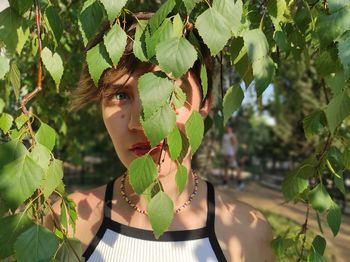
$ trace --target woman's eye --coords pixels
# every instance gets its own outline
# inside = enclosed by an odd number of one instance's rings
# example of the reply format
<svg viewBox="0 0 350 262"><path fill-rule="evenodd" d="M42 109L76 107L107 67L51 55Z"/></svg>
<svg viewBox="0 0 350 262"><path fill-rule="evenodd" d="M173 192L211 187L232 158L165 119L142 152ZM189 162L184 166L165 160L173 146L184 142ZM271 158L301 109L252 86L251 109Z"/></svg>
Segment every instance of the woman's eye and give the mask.
<svg viewBox="0 0 350 262"><path fill-rule="evenodd" d="M114 99L119 100L117 101L122 101L127 99L129 98L128 94L127 94L124 92L119 92L114 95Z"/></svg>

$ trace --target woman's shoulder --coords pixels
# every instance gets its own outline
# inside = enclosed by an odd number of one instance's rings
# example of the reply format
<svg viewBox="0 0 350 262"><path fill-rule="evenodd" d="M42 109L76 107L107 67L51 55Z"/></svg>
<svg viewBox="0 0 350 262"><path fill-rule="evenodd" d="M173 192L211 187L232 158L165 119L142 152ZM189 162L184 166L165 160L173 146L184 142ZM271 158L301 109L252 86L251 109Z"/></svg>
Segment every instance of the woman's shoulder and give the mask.
<svg viewBox="0 0 350 262"><path fill-rule="evenodd" d="M215 229L219 242L227 247L226 254L230 257L232 261L241 261L242 255L244 255L246 261L274 261L274 258L270 244L273 238L272 230L270 225L264 215L258 210L252 206L236 199L227 192L216 190L216 216ZM240 253L240 257L236 256Z"/></svg>

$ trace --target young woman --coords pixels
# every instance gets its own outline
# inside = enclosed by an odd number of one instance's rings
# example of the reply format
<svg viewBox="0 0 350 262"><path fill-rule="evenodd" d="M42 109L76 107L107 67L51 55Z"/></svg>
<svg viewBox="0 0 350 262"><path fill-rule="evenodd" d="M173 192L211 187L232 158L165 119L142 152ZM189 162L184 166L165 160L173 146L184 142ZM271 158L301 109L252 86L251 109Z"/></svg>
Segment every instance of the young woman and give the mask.
<svg viewBox="0 0 350 262"><path fill-rule="evenodd" d="M214 189L211 184L199 178L194 171L188 172L188 181L183 192L179 194L175 181L176 163L172 161L166 146L161 144L151 148L140 121L142 106L137 87L139 75L160 70L158 66L139 62L132 54L132 43L129 42L123 57L117 67L104 73L96 89L85 68L75 97L74 106L79 107L87 102L98 101L104 122L118 157L127 169L132 161L139 156L149 152L156 163L160 157L164 160L158 168L158 176L165 191L173 201L175 208L182 207L174 216L173 221L168 230L156 241L147 215L143 212L146 208L146 199L135 194L129 183L127 172L108 184L86 192L75 192L70 197L76 202L78 215L75 235L81 242L86 261L212 261L274 261L270 245L272 235L270 227L263 215L252 207L228 197ZM210 93L203 101L199 73L200 63L197 61L193 68L177 81L186 94L188 103L176 110L176 122L180 130L184 130L184 125L194 109L205 118L210 110L212 98ZM191 153L190 148L182 163L187 169L191 171ZM130 26L127 32L131 36L134 27ZM59 205L55 205L58 214ZM184 205L190 199L190 204Z"/></svg>

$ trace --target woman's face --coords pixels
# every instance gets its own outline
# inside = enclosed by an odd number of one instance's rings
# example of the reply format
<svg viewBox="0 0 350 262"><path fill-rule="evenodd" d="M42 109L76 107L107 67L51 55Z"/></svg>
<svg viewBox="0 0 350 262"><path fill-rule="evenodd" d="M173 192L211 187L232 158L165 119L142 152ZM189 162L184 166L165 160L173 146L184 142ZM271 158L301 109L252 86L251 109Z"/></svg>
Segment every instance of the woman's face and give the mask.
<svg viewBox="0 0 350 262"><path fill-rule="evenodd" d="M129 164L136 158L148 152L151 148L140 122L140 114L142 107L138 91L138 79L142 74L146 73L145 69L139 68L131 74L126 74L111 85L114 91L112 95L102 98L102 111L103 119L117 154L124 166L128 168ZM200 109L201 99L200 86L193 73L189 72L184 77L187 81L178 80L177 84L181 86L187 97L187 103L182 107L176 110L176 122L178 127L184 132L184 125L194 109L199 112L205 117L210 109L206 106ZM171 160L168 152L162 152L162 160L164 157L164 162L162 162L162 171L169 172L177 166ZM151 156L157 164L160 154L160 145L151 150ZM154 67L153 71L159 71L159 67Z"/></svg>

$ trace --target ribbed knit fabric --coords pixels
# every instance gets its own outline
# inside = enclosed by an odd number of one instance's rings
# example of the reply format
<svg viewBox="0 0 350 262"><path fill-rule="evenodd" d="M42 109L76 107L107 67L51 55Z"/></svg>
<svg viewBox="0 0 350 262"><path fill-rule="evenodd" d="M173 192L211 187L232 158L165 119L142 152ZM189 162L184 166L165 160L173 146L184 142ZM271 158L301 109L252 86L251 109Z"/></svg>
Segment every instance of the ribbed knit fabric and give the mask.
<svg viewBox="0 0 350 262"><path fill-rule="evenodd" d="M216 238L214 227L215 213L215 196L213 186L207 182L208 194L207 200L208 206L207 222L205 227L199 229L176 231L167 231L157 240L155 239L152 231L132 227L118 223L110 219L111 203L111 199L113 195L113 186L114 180L107 185L105 200L105 212L103 221L96 235L83 255L87 262L109 262L113 261L122 262L215 262L213 261L225 262L226 260Z"/></svg>

